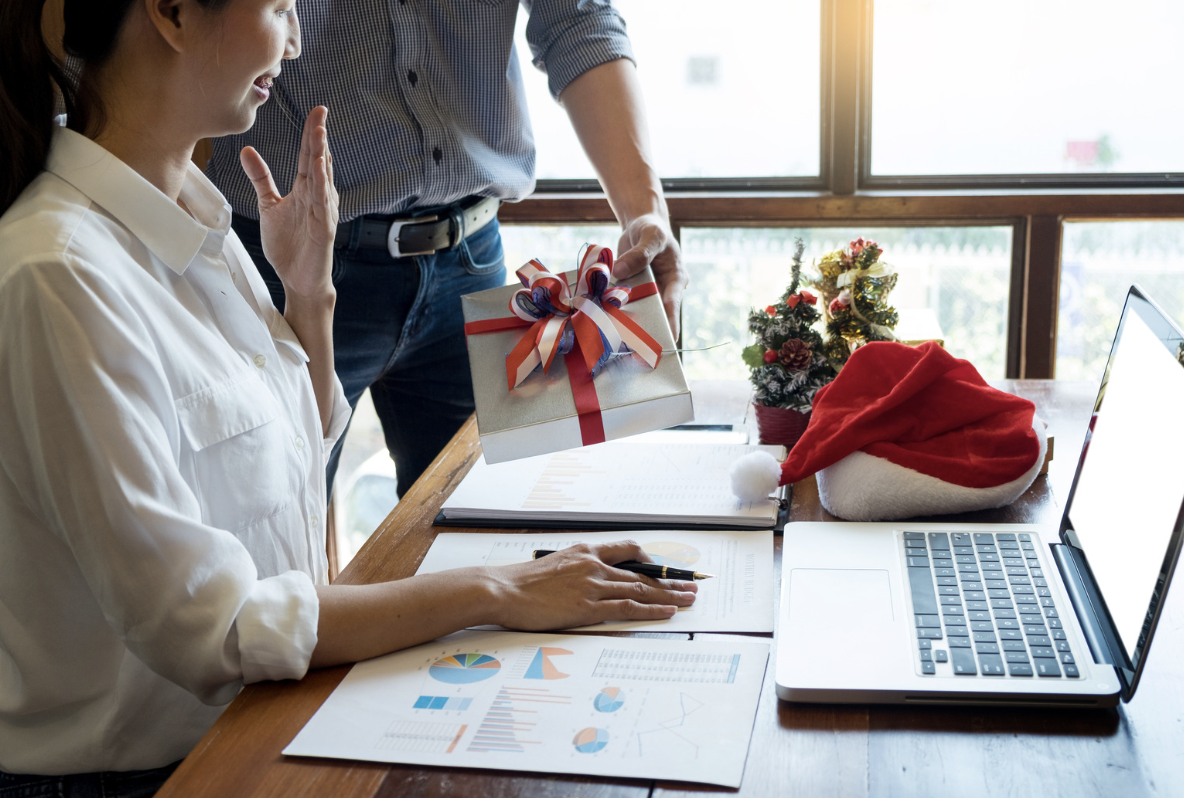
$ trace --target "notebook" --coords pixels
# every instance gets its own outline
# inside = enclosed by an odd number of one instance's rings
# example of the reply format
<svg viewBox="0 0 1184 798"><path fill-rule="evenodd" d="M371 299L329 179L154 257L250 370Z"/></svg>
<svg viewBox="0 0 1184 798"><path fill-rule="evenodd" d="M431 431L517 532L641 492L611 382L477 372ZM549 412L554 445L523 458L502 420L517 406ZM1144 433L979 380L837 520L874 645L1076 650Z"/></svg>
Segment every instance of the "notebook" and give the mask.
<svg viewBox="0 0 1184 798"><path fill-rule="evenodd" d="M1140 289L1130 289L1059 527L991 524L861 523L790 524L785 534L776 669L777 694L785 700L874 703L988 703L1110 707L1134 695L1180 552L1184 485L1175 466L1184 436L1184 335Z"/></svg>
<svg viewBox="0 0 1184 798"><path fill-rule="evenodd" d="M772 499L755 502L738 500L732 492L728 469L737 458L760 448L783 460L785 447L727 443L684 444L611 441L602 444L489 465L481 457L443 505L435 524L448 526L533 527L580 529L658 529L669 528L768 529L778 524L784 502Z"/></svg>

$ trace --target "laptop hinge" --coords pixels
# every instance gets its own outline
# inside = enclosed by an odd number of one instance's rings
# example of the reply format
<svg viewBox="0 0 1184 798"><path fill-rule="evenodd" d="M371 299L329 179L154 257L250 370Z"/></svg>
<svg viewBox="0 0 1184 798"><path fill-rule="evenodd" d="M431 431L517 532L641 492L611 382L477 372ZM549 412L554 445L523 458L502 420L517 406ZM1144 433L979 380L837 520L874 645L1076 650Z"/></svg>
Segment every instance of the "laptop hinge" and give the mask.
<svg viewBox="0 0 1184 798"><path fill-rule="evenodd" d="M1053 543L1050 548L1062 577L1063 582L1070 595L1070 600L1075 610L1095 663L1116 665L1106 644L1102 628L1092 604L1087 597L1083 579L1073 556L1073 547Z"/></svg>

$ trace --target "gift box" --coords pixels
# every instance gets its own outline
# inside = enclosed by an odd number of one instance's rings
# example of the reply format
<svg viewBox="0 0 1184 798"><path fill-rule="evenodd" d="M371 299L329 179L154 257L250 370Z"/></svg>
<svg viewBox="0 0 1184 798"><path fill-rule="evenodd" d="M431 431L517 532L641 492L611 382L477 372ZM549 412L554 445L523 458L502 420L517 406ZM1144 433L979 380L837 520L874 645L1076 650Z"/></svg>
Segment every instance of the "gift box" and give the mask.
<svg viewBox="0 0 1184 798"><path fill-rule="evenodd" d="M495 463L617 439L690 421L693 417L692 399L650 269L617 283L611 280L612 252L597 246L584 251L577 271L553 273L534 260L517 271L523 286L505 286L461 297L480 438L486 462Z"/></svg>

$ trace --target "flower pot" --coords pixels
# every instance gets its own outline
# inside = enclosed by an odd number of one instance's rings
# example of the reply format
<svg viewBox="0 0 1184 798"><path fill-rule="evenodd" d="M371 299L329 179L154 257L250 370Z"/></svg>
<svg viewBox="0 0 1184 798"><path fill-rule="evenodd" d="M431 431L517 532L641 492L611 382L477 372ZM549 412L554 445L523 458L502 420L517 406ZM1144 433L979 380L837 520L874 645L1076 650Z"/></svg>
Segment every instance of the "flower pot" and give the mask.
<svg viewBox="0 0 1184 798"><path fill-rule="evenodd" d="M791 409L766 406L754 403L754 407L761 444L784 445L787 449L792 449L805 431L809 422L810 414Z"/></svg>

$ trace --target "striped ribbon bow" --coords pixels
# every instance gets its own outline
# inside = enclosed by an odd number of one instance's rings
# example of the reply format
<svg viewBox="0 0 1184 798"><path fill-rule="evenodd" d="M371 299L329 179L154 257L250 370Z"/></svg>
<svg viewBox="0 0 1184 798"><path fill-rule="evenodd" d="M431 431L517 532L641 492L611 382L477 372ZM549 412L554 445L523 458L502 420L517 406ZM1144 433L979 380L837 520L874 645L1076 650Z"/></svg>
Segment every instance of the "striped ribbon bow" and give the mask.
<svg viewBox="0 0 1184 798"><path fill-rule="evenodd" d="M506 358L508 388L514 389L540 364L547 373L556 356L578 349L590 376L615 353L631 351L637 354L652 368L657 366L661 356L661 346L621 308L630 301L658 293L653 281L633 287L614 285L610 281L613 257L610 249L589 245L580 259L574 296L563 276L551 273L537 260L532 260L516 271L524 287L512 296L509 305L516 318L532 326Z"/></svg>

